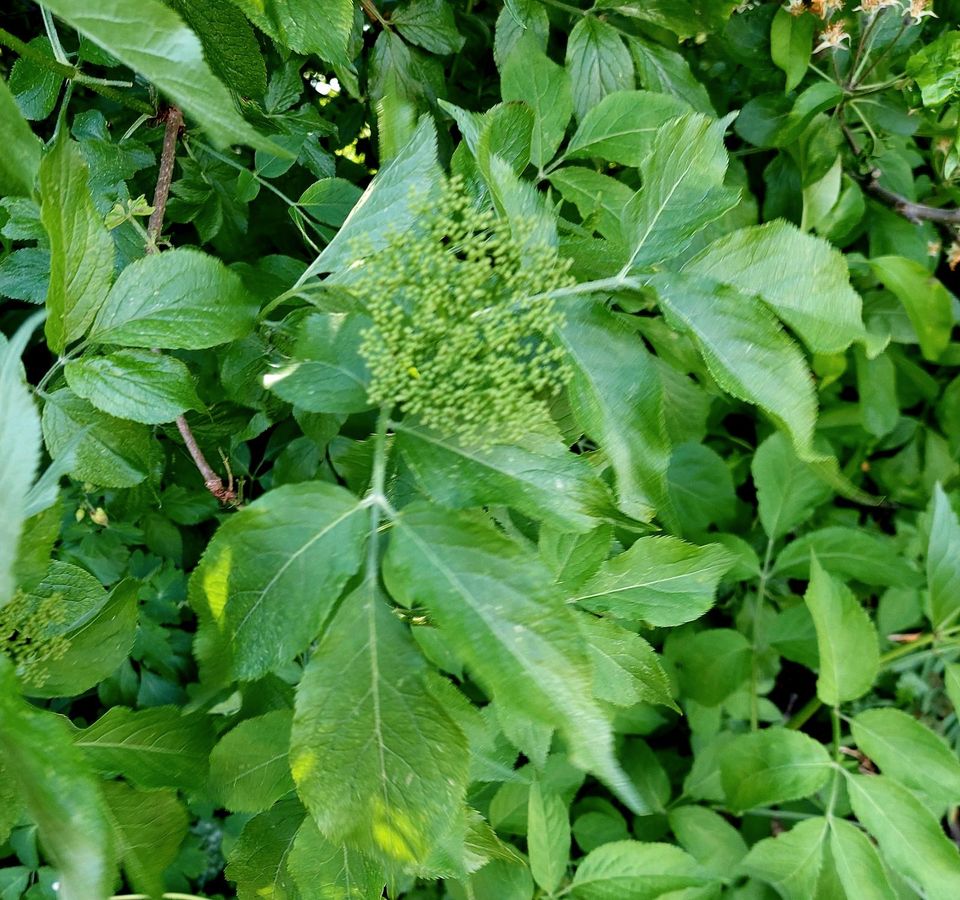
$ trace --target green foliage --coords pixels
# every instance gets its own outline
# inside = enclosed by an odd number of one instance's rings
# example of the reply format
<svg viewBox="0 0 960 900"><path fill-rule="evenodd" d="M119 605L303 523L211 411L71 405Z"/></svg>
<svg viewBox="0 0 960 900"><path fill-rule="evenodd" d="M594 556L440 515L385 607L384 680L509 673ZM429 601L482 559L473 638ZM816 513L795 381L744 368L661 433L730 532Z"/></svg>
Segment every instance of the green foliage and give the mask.
<svg viewBox="0 0 960 900"><path fill-rule="evenodd" d="M0 898L10 900L194 897L290 900L738 900L952 900L959 895L960 725L960 347L953 270L960 262L960 4L953 0L599 0L514 0L485 4L418 0L12 0L0 36L0 499Z"/></svg>

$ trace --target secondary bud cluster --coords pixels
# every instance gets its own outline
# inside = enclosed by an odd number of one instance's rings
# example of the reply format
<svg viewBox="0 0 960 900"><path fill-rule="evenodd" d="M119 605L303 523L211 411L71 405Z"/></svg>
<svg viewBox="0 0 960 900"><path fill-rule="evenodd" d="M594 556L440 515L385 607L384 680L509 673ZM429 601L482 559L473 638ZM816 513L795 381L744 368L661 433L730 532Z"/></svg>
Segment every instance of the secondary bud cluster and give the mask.
<svg viewBox="0 0 960 900"><path fill-rule="evenodd" d="M368 392L373 403L396 408L431 427L454 434L466 442L483 444L512 440L528 430L532 420L544 416L544 399L561 389L568 377L560 352L549 340L563 322L550 293L569 283L568 266L550 245L532 243L489 210L479 210L458 180L446 182L437 200L421 213L414 228L393 236L384 250L367 259L354 286L374 323L364 335L361 351L373 375Z"/></svg>

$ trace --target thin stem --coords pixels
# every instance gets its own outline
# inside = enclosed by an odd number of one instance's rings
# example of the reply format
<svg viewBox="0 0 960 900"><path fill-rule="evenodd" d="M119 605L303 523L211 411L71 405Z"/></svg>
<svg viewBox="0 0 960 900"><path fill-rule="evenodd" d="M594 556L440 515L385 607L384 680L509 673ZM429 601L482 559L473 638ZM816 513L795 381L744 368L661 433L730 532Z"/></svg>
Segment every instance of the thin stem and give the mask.
<svg viewBox="0 0 960 900"><path fill-rule="evenodd" d="M751 730L756 731L759 725L759 699L758 695L759 673L759 664L758 653L761 631L760 622L763 612L766 589L771 567L774 544L773 538L768 538L764 559L759 577L753 614L752 629L751 700Z"/></svg>
<svg viewBox="0 0 960 900"><path fill-rule="evenodd" d="M153 210L148 221L146 253L159 253L158 242L162 230L166 207L173 178L176 144L180 130L183 125L183 117L181 111L175 106L170 106L165 114L165 130L159 170L153 200Z"/></svg>
<svg viewBox="0 0 960 900"><path fill-rule="evenodd" d="M896 35L892 41L879 53L859 76L861 80L866 78L895 47L906 30L909 26L909 20L904 18Z"/></svg>
<svg viewBox="0 0 960 900"><path fill-rule="evenodd" d="M46 7L41 6L41 14L47 36L50 43L56 60L62 64L69 65L68 59L60 40L52 15Z"/></svg>
<svg viewBox="0 0 960 900"><path fill-rule="evenodd" d="M372 0L360 0L360 5L364 12L371 21L378 24L387 31L393 31L389 22L380 12Z"/></svg>
<svg viewBox="0 0 960 900"><path fill-rule="evenodd" d="M862 33L851 68L852 73L848 85L849 89L856 86L860 68L866 63L868 56L870 43L877 26L877 23L886 11L886 7L873 14L867 26Z"/></svg>
<svg viewBox="0 0 960 900"><path fill-rule="evenodd" d="M18 54L74 83L85 86L104 97L137 112L152 116L155 112L154 108L148 104L134 98L127 97L121 92L94 79L88 78L75 66L59 62L27 44L3 28L0 28L0 44L9 48Z"/></svg>
<svg viewBox="0 0 960 900"><path fill-rule="evenodd" d="M372 475L369 495L370 507L370 525L365 573L365 579L369 587L376 584L379 568L379 532L382 511L391 509L385 493L386 471L388 452L386 440L390 409L384 405L379 411L374 438Z"/></svg>
<svg viewBox="0 0 960 900"><path fill-rule="evenodd" d="M560 1L562 0L542 0L543 3L576 15L585 16L589 15L591 11L590 9L583 9Z"/></svg>

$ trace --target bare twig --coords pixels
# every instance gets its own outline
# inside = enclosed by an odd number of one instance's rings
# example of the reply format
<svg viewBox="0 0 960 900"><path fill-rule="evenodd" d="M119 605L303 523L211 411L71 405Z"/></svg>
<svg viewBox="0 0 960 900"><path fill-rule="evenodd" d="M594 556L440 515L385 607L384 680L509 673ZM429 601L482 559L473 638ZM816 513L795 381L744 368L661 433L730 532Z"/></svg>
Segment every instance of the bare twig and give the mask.
<svg viewBox="0 0 960 900"><path fill-rule="evenodd" d="M389 22L378 9L372 0L360 0L361 7L369 19L373 22L378 24L386 30L392 30Z"/></svg>
<svg viewBox="0 0 960 900"><path fill-rule="evenodd" d="M176 143L183 124L182 112L176 107L171 105L164 114L166 124L159 170L153 201L153 211L149 219L147 231L148 237L146 253L159 253L158 242L162 230L166 206L173 177Z"/></svg>
<svg viewBox="0 0 960 900"><path fill-rule="evenodd" d="M908 220L916 224L926 221L952 225L960 224L960 209L944 209L912 201L908 198L889 189L880 184L879 180L881 173L877 170L873 170L865 184L865 189L872 195L886 204L894 211Z"/></svg>
<svg viewBox="0 0 960 900"><path fill-rule="evenodd" d="M162 231L165 212L173 177L177 139L183 124L182 112L175 106L170 106L164 114L165 130L159 169L153 201L153 211L148 222L146 252L150 254L159 253L158 241ZM176 417L176 424L193 461L203 478L206 489L224 504L233 503L237 499L232 483L226 485L209 464L199 446L184 415Z"/></svg>

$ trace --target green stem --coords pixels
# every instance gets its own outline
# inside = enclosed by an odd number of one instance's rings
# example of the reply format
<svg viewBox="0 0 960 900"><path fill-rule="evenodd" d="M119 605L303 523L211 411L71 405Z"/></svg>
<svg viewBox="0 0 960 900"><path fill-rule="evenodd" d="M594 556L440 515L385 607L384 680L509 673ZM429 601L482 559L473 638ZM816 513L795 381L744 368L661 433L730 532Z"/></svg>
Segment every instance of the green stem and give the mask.
<svg viewBox="0 0 960 900"><path fill-rule="evenodd" d="M4 29L0 27L0 45L6 46L22 57L28 59L74 83L87 87L105 98L138 112L151 116L155 114L154 108L139 100L129 97L96 79L88 78L75 66L53 59L22 41Z"/></svg>
<svg viewBox="0 0 960 900"><path fill-rule="evenodd" d="M877 26L877 23L886 11L885 7L874 14L867 26L862 33L853 62L851 66L851 76L847 86L853 89L856 85L860 67L866 62L869 52L869 46Z"/></svg>
<svg viewBox="0 0 960 900"><path fill-rule="evenodd" d="M69 64L67 56L61 43L59 37L52 15L46 7L41 6L41 13L45 29L53 51L55 59L62 64Z"/></svg>
<svg viewBox="0 0 960 900"><path fill-rule="evenodd" d="M384 406L379 410L374 438L371 483L368 498L370 505L370 523L365 574L365 579L369 585L376 585L379 568L379 530L383 511L393 512L385 492L388 450L386 441L390 407Z"/></svg>
<svg viewBox="0 0 960 900"><path fill-rule="evenodd" d="M854 85L858 79L864 79L870 74L898 43L908 26L908 19L904 18L896 35L892 41L876 56L867 68L854 79Z"/></svg>
<svg viewBox="0 0 960 900"><path fill-rule="evenodd" d="M773 538L768 538L764 559L758 582L754 607L752 626L751 702L751 730L756 731L759 726L759 698L758 694L759 674L759 664L758 653L761 630L760 621L762 616L767 583L770 573L774 544Z"/></svg>
<svg viewBox="0 0 960 900"><path fill-rule="evenodd" d="M590 14L591 10L587 9L583 9L560 1L562 0L541 0L545 4L563 10L570 13L582 16L586 16Z"/></svg>

